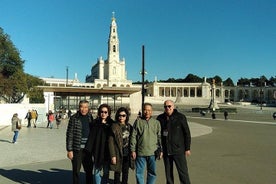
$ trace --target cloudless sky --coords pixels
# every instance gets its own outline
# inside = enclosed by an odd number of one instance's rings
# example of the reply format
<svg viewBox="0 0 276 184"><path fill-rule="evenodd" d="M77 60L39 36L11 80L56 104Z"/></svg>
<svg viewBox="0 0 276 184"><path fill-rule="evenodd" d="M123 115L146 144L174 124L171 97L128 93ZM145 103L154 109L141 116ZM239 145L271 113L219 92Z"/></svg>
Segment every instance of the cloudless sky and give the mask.
<svg viewBox="0 0 276 184"><path fill-rule="evenodd" d="M145 67L147 72L146 79L152 82L155 78L165 80L169 78L184 78L190 73L202 77L213 77L218 74L224 81L229 77L236 83L239 78L258 78L263 75L268 78L275 77L276 59L276 0L270 0L155 0L44 0L40 1L34 0L1 0L0 21L0 26L10 37L16 48L20 51L21 57L25 61L24 68L25 72L38 77L45 77L66 78L66 67L68 67L69 78L73 79L76 72L81 82L85 82L85 76L90 74L91 67L95 64L99 57L107 58L109 29L113 10L115 12L120 44L120 59L125 58L126 62L127 78L135 82L141 80L142 45L145 45Z"/></svg>

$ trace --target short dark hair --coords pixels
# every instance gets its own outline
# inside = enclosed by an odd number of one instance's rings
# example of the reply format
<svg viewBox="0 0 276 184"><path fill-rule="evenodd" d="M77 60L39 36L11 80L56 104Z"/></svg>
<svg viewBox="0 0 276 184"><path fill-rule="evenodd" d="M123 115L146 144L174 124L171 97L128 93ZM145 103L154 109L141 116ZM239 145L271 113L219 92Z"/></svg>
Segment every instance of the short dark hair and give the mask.
<svg viewBox="0 0 276 184"><path fill-rule="evenodd" d="M152 104L151 103L147 103L147 102L143 104L143 111L145 107L146 106L151 106L152 108Z"/></svg>
<svg viewBox="0 0 276 184"><path fill-rule="evenodd" d="M89 104L89 101L85 100L81 100L79 103L79 108L80 108L82 104L86 103Z"/></svg>

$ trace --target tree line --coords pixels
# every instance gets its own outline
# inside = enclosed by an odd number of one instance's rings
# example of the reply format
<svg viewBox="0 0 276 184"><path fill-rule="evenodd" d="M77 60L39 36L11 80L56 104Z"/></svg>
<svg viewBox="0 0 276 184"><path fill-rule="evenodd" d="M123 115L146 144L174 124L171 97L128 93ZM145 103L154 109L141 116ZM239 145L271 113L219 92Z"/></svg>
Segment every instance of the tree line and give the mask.
<svg viewBox="0 0 276 184"><path fill-rule="evenodd" d="M258 78L249 78L251 79L245 78L240 78L237 83L237 86L244 86L242 87L249 86L259 87L268 86L275 87L276 85L276 77L270 77L268 80L265 76L261 76ZM174 79L176 78L170 78L166 80L158 80L158 82L171 83L200 83L204 82L204 77L200 77L196 75L192 74L188 74L185 78L180 78ZM234 82L233 81L230 77L223 81L221 77L217 75L213 77L206 78L206 82L212 84L214 79L217 86L222 86L220 85L227 86L235 86ZM145 84L151 83L154 81L151 81L145 80ZM140 84L143 82L138 81L136 82L133 83L135 84Z"/></svg>

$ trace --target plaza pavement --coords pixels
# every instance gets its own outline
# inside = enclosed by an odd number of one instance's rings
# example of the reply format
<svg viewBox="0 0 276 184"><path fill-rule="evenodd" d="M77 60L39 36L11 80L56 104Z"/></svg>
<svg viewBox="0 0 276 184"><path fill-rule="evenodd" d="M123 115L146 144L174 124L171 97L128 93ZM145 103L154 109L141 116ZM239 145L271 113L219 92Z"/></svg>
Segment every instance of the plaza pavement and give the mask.
<svg viewBox="0 0 276 184"><path fill-rule="evenodd" d="M65 136L67 124L67 120L63 120L60 128L48 129L46 128L46 122L38 123L37 128L29 128L23 127L19 134L18 143L13 145L11 142L13 134L10 126L0 127L0 184L27 183L49 183L53 184L58 183L71 183L71 162L66 158L65 141ZM212 133L213 128L199 123L195 123L196 119L206 119L210 120L210 116L202 117L196 115L196 117L190 118L189 112L187 115L191 132L193 138ZM164 169L162 161L157 161L157 184L161 183L165 183ZM135 183L134 171L130 170L129 184ZM260 121L244 120L247 122L264 123L261 119ZM217 120L223 120L221 115L217 115ZM113 179L113 172L110 172L110 178ZM179 183L178 177L175 176L176 183ZM270 124L275 123L272 121L266 123ZM236 117L233 113L232 118ZM260 116L256 113L256 117ZM231 118L231 113L228 117ZM240 120L233 120L234 121L242 121ZM253 118L253 120L257 118ZM188 162L189 164L189 157Z"/></svg>

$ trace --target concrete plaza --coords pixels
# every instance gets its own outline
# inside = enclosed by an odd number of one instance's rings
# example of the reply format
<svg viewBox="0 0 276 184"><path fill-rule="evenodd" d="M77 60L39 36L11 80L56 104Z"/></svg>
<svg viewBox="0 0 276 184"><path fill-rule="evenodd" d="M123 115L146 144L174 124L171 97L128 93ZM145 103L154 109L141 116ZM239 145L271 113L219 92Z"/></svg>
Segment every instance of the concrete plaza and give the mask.
<svg viewBox="0 0 276 184"><path fill-rule="evenodd" d="M229 114L229 120L224 120L222 114L218 114L214 121L208 113L205 117L201 117L196 113L192 113L187 109L182 111L187 115L192 135L192 154L188 159L188 163L191 181L194 184L207 184L211 183L236 184L252 183L256 184L261 183L271 184L276 182L276 144L275 140L276 128L276 123L270 116L271 112L264 109L262 112L255 109L241 108L237 114ZM13 132L11 132L10 127L0 127L0 184L27 183L71 183L71 162L66 158L65 141L65 134L68 121L64 120L60 128L47 129L45 123L39 123L37 128L28 128L24 127L20 132L17 145L11 143ZM157 183L165 183L164 169L162 161L157 161ZM135 175L134 171L130 170L130 174L129 183L135 183ZM179 183L177 172L175 172L175 183ZM113 179L113 172L110 172L110 178Z"/></svg>

